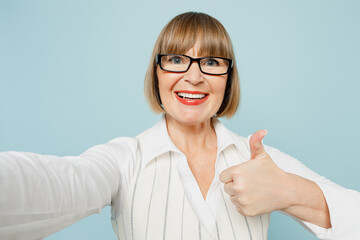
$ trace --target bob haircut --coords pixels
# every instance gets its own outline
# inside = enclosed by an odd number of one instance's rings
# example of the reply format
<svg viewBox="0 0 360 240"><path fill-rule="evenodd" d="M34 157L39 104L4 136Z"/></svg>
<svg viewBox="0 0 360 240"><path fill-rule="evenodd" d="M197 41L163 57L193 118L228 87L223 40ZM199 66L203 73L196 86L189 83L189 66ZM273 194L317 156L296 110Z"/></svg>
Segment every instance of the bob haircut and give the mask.
<svg viewBox="0 0 360 240"><path fill-rule="evenodd" d="M158 80L156 72L157 65L156 62L156 54L184 54L193 47L197 40L200 44L199 55L204 56L212 56L228 58L233 60L233 66L228 75L224 97L223 101L215 116L216 117L225 117L230 118L236 113L240 100L240 87L239 78L232 45L231 40L227 32L221 23L214 18L204 13L192 12L186 12L175 17L163 28L155 44L145 78L144 90L145 96L149 103L152 109L156 113L164 113L160 97L158 86Z"/></svg>

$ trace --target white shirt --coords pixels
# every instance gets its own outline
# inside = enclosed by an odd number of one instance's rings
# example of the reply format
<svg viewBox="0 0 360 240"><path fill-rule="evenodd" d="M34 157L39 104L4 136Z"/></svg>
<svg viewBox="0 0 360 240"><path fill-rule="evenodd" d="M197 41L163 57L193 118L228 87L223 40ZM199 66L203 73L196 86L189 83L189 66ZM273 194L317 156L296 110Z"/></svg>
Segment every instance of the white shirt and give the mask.
<svg viewBox="0 0 360 240"><path fill-rule="evenodd" d="M0 153L0 218L0 239L37 239L45 237L91 214L100 212L105 205L112 205L112 212L115 216L121 207L128 190L134 171L134 161L138 145L135 138L120 137L112 140L108 143L92 147L79 156L72 156L60 157L19 152L8 152ZM360 192L344 188L313 172L298 161L274 148L265 145L265 149L279 167L285 171L304 177L317 183L323 192L329 208L332 228L327 229L296 219L301 224L312 232L320 239L360 239L360 228L354 226L360 216ZM214 224L215 202L216 197L214 193L219 185L219 170L215 167L215 176L205 200L203 198L196 181L187 163L185 155L177 149L169 137L164 116L157 124L147 130L150 140L143 150L143 159L145 163L165 152L172 151L178 153L174 155L184 189L195 212L204 227L210 227ZM231 144L238 145L235 135L216 119L214 125L217 137L217 157L225 147Z"/></svg>

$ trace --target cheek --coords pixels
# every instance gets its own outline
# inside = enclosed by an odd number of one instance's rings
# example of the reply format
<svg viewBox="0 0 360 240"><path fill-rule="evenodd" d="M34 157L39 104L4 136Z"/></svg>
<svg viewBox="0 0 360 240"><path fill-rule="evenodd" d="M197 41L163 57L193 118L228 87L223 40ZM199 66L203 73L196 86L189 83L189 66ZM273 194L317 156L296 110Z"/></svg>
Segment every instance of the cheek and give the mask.
<svg viewBox="0 0 360 240"><path fill-rule="evenodd" d="M158 67L157 71L158 87L160 95L160 96L165 92L163 91L167 88L164 74L161 71L161 69L160 71Z"/></svg>
<svg viewBox="0 0 360 240"><path fill-rule="evenodd" d="M176 82L177 79L171 74L164 73L163 71L158 69L157 72L158 85L159 93L162 103L166 102L166 98L172 97L171 96L173 87Z"/></svg>
<svg viewBox="0 0 360 240"><path fill-rule="evenodd" d="M225 93L226 85L226 79L215 79L217 80L213 82L215 82L213 86L213 92L217 94L219 97L223 97L224 93Z"/></svg>

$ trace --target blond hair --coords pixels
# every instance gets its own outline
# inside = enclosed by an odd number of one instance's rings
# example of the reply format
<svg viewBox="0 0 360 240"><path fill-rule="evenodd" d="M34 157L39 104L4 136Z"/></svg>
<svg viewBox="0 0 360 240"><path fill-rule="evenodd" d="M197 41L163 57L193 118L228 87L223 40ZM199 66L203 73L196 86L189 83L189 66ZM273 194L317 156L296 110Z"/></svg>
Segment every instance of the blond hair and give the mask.
<svg viewBox="0 0 360 240"><path fill-rule="evenodd" d="M163 28L155 44L145 78L144 90L145 96L149 103L152 110L156 113L164 113L162 106L158 86L158 81L156 73L157 64L156 59L156 54L166 54L170 53L177 54L183 54L193 47L196 41L200 41L199 55L214 56L228 58L233 60L233 66L228 76L223 102L217 112L215 117L225 117L229 118L234 115L239 105L240 99L240 87L239 78L232 45L231 40L227 32L221 23L214 18L204 13L192 12L186 12L175 17Z"/></svg>

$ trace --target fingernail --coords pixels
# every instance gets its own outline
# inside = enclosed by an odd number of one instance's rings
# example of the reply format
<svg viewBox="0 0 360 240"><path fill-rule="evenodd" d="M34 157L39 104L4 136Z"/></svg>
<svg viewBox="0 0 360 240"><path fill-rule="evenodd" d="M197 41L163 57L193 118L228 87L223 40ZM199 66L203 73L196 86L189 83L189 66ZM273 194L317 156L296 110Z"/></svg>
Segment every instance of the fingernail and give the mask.
<svg viewBox="0 0 360 240"><path fill-rule="evenodd" d="M264 130L265 132L264 136L266 136L268 134L268 130L264 129L266 130Z"/></svg>

